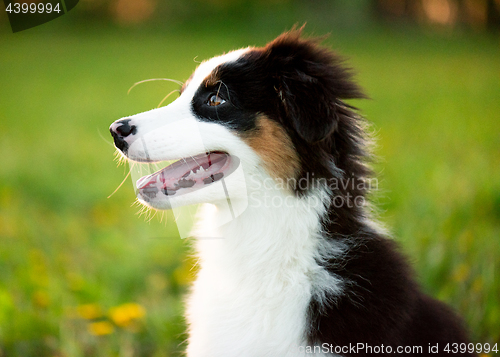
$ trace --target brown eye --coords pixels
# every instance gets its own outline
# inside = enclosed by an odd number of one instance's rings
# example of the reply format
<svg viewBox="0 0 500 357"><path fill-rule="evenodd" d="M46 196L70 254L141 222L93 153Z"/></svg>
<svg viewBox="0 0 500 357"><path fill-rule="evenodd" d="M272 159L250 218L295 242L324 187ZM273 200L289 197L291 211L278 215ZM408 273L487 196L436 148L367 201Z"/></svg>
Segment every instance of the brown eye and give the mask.
<svg viewBox="0 0 500 357"><path fill-rule="evenodd" d="M222 104L225 103L225 100L218 96L219 95L214 94L212 95L211 95L207 103L210 106L217 106Z"/></svg>

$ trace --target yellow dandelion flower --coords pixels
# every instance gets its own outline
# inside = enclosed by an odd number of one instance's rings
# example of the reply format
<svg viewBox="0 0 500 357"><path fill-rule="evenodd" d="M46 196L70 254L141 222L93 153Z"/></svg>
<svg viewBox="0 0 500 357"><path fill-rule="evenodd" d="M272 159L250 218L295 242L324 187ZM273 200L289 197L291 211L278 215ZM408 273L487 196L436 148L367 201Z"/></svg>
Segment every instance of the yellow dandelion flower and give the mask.
<svg viewBox="0 0 500 357"><path fill-rule="evenodd" d="M128 326L134 321L132 320L140 319L144 317L146 313L145 309L140 305L136 303L127 303L111 308L109 311L109 315L111 319L117 326L124 327Z"/></svg>
<svg viewBox="0 0 500 357"><path fill-rule="evenodd" d="M84 319L88 319L89 320L98 318L102 316L102 310L98 304L85 304L77 307L77 311L78 315Z"/></svg>
<svg viewBox="0 0 500 357"><path fill-rule="evenodd" d="M97 322L93 322L88 324L88 331L93 335L97 336L101 336L110 334L114 332L114 328L112 324L110 322L106 321L99 321Z"/></svg>

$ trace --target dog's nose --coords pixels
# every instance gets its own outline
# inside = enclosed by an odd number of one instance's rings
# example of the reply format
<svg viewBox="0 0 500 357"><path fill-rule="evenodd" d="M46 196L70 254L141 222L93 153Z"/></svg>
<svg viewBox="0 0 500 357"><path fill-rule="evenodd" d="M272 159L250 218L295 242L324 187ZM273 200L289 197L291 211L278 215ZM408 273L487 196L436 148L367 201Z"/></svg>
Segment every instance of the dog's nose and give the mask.
<svg viewBox="0 0 500 357"><path fill-rule="evenodd" d="M136 134L137 130L136 125L130 125L131 119L123 119L113 123L110 127L110 132L114 140L115 146L120 150L125 153L127 150L129 145L125 139L130 135Z"/></svg>
<svg viewBox="0 0 500 357"><path fill-rule="evenodd" d="M110 127L111 134L114 136L117 135L123 138L127 137L131 134L135 134L136 130L137 130L135 125L130 125L131 119L123 119L113 123Z"/></svg>

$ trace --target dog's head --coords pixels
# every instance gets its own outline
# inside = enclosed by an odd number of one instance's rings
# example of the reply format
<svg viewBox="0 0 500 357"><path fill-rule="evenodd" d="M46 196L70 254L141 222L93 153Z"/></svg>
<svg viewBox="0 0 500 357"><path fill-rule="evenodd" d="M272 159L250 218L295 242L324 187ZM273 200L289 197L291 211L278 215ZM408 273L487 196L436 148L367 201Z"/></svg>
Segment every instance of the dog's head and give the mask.
<svg viewBox="0 0 500 357"><path fill-rule="evenodd" d="M183 86L180 97L167 106L118 120L111 125L110 130L116 146L129 160L141 162L179 161L153 174L140 178L137 182L137 195L144 204L159 209L197 203L225 201L229 192L232 199L245 198L253 188L266 179L290 181L306 177L326 177L332 174L332 170L349 171L341 161L355 160L361 153L350 147L347 143L357 138L356 124L345 125L354 115L341 99L362 97L360 90L351 79L351 73L341 65L341 59L312 40L301 39L299 31L292 31L282 35L264 47L241 49L203 62ZM292 193L308 191L302 187L282 187Z"/></svg>

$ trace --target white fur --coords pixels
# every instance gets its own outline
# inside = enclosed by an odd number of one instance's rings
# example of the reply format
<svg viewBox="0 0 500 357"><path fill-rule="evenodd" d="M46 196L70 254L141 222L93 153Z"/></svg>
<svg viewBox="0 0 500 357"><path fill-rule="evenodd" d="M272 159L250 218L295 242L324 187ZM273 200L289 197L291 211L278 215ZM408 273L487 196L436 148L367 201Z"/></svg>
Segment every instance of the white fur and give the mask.
<svg viewBox="0 0 500 357"><path fill-rule="evenodd" d="M196 245L201 267L188 302L187 318L190 328L188 356L305 356L304 350L298 347L306 345L306 311L312 294L319 290L323 291L325 286L337 287L336 294L341 293L341 284L316 263L320 241L319 217L324 213L325 206L321 200L295 198L292 193L265 190L262 194L272 193L273 197L289 198L290 207L273 207L255 199L242 215L220 229L219 234L225 239L213 240L197 240ZM198 228L202 232L209 227L217 212L212 211L204 216ZM258 179L270 179L265 173L261 172Z"/></svg>
<svg viewBox="0 0 500 357"><path fill-rule="evenodd" d="M321 217L325 214L328 192L318 188L306 197L298 198L288 189L273 184L273 180L265 170L260 157L237 135L222 125L198 121L190 111L190 101L199 85L218 64L236 59L247 50L243 49L207 61L200 65L190 83L180 97L170 105L131 117L133 123L138 129L138 134L128 139L129 147L127 155L129 159L141 161L157 161L181 158L207 151L221 150L237 156L240 160L244 175L238 179L225 178L228 189L235 193L231 199L248 199L248 207L241 215L221 226L218 221L228 207L221 204L226 198L215 189L217 185L210 185L200 190L170 198L175 204L212 203L205 207L196 230L198 236L217 236L223 239L198 239L195 244L199 259L200 270L187 303L187 319L189 330L187 357L252 357L301 356L312 355L306 353L307 309L313 294L322 302L327 292L336 295L342 294L342 281L327 273L317 262L326 258L325 254L342 254L342 247L327 247L321 236ZM162 209L153 202L148 202L152 207Z"/></svg>

